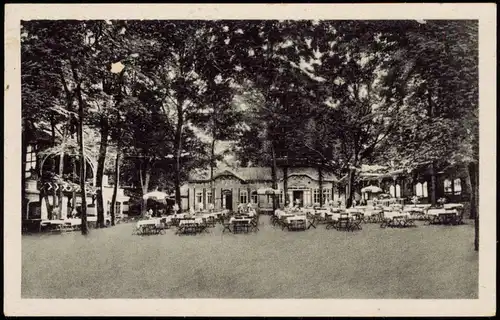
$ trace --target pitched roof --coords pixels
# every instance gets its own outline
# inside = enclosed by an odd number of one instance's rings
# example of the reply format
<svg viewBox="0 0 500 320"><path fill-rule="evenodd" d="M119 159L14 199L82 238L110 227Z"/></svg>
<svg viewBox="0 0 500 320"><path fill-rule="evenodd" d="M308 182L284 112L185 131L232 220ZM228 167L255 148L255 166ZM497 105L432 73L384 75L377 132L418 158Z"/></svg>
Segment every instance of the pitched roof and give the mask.
<svg viewBox="0 0 500 320"><path fill-rule="evenodd" d="M238 168L232 168L220 170L216 170L214 173L214 179L218 176L231 174L244 181L272 181L272 171L270 167L240 167ZM318 180L318 171L314 168L288 168L288 177L300 175L306 175L314 180ZM210 180L210 170L201 170L192 173L189 177L189 181L205 181ZM326 181L338 181L335 175L328 173L323 173L323 179ZM277 176L278 180L283 180L283 170L278 167Z"/></svg>

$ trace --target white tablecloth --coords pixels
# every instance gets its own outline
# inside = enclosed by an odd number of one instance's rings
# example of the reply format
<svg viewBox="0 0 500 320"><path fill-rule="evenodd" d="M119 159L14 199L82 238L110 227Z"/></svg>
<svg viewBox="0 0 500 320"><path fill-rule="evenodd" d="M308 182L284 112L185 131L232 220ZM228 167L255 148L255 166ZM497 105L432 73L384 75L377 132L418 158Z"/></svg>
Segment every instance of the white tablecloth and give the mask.
<svg viewBox="0 0 500 320"><path fill-rule="evenodd" d="M72 226L77 226L81 225L81 219L79 218L72 218L64 220L64 222L71 225Z"/></svg>
<svg viewBox="0 0 500 320"><path fill-rule="evenodd" d="M341 216L355 219L357 218L357 216L352 214L353 213L333 213L332 215L331 213L332 220L338 221Z"/></svg>
<svg viewBox="0 0 500 320"><path fill-rule="evenodd" d="M457 203L447 203L449 204L444 204L443 208L444 207L446 209L461 209L463 208L463 204Z"/></svg>
<svg viewBox="0 0 500 320"><path fill-rule="evenodd" d="M384 212L384 218L392 219L396 217L410 217L409 212L391 211L386 211L388 212Z"/></svg>
<svg viewBox="0 0 500 320"><path fill-rule="evenodd" d="M379 209L365 209L364 215L367 216L372 216L380 214L383 211Z"/></svg>
<svg viewBox="0 0 500 320"><path fill-rule="evenodd" d="M356 208L352 208L346 209L347 214L348 213L364 213L364 209L362 208L354 207Z"/></svg>
<svg viewBox="0 0 500 320"><path fill-rule="evenodd" d="M199 224L203 223L203 219L201 218L195 218L194 220L192 219L184 219L179 221L179 226L181 226L183 225L192 223Z"/></svg>
<svg viewBox="0 0 500 320"><path fill-rule="evenodd" d="M437 216L441 214L453 214L458 215L458 211L454 209L449 210L442 208L444 209L430 209L427 211L427 215Z"/></svg>
<svg viewBox="0 0 500 320"><path fill-rule="evenodd" d="M291 223L293 221L305 221L307 224L307 220L306 216L302 216L298 215L297 216L287 217L286 219L287 223Z"/></svg>
<svg viewBox="0 0 500 320"><path fill-rule="evenodd" d="M207 219L211 217L215 218L216 217L216 213L205 213L201 215L201 217Z"/></svg>
<svg viewBox="0 0 500 320"><path fill-rule="evenodd" d="M305 213L315 214L313 213L315 213L315 209L313 208L301 208L301 211Z"/></svg>
<svg viewBox="0 0 500 320"><path fill-rule="evenodd" d="M230 219L230 223L232 224L236 221L247 221L249 224L251 221L251 219L244 218L238 219L233 217Z"/></svg>
<svg viewBox="0 0 500 320"><path fill-rule="evenodd" d="M148 226L159 226L161 222L161 218L153 218L155 219L141 220L137 222L137 227Z"/></svg>
<svg viewBox="0 0 500 320"><path fill-rule="evenodd" d="M64 220L42 220L41 223L41 225L63 225L65 223Z"/></svg>
<svg viewBox="0 0 500 320"><path fill-rule="evenodd" d="M403 212L407 212L412 213L410 212L419 213L423 213L425 212L424 208L417 207L411 206L407 206L403 208Z"/></svg>
<svg viewBox="0 0 500 320"><path fill-rule="evenodd" d="M279 209L275 211L276 216L279 218L293 216L296 214L292 213L281 210L280 211Z"/></svg>

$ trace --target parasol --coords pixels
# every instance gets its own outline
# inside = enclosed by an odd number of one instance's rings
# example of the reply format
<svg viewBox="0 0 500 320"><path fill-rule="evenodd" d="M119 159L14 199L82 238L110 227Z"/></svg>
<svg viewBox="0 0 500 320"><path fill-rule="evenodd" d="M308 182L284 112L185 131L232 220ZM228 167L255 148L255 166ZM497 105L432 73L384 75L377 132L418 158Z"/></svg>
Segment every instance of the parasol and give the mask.
<svg viewBox="0 0 500 320"><path fill-rule="evenodd" d="M154 192L150 192L142 196L144 200L150 199L155 200L161 202L166 202L166 198L168 197L168 194L158 191L152 191Z"/></svg>
<svg viewBox="0 0 500 320"><path fill-rule="evenodd" d="M280 194L281 192L282 191L271 188L261 188L257 190L257 194L260 195L271 195Z"/></svg>
<svg viewBox="0 0 500 320"><path fill-rule="evenodd" d="M380 193L384 191L379 187L371 185L361 189L361 192L364 193Z"/></svg>

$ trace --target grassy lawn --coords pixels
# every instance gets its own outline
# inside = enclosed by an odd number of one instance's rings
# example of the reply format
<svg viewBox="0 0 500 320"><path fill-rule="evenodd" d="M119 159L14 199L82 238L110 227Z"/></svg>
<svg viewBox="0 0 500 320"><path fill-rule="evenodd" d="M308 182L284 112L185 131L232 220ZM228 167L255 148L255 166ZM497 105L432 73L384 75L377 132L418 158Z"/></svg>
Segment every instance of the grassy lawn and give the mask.
<svg viewBox="0 0 500 320"><path fill-rule="evenodd" d="M362 231L350 232L328 230L322 225L304 232L288 232L271 226L268 217L262 217L259 233L245 235L222 234L220 225L206 234L191 236L175 236L173 228L164 235L132 236L132 224L122 224L109 229L93 230L86 239L78 232L59 235L40 235L22 236L22 298L265 298L400 299L465 299L478 298L478 253L473 251L473 225L451 226L426 226L419 223L417 228L405 229L382 229L376 224L365 224Z"/></svg>

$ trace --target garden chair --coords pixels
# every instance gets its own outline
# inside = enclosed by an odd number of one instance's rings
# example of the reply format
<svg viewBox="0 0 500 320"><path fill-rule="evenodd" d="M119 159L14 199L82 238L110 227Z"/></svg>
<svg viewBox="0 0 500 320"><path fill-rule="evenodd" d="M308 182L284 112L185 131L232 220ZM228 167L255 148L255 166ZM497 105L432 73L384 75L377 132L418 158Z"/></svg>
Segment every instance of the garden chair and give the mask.
<svg viewBox="0 0 500 320"><path fill-rule="evenodd" d="M336 229L339 230L349 230L350 224L350 219L348 214L346 213L341 213L337 223L336 224Z"/></svg>
<svg viewBox="0 0 500 320"><path fill-rule="evenodd" d="M258 216L256 216L251 220L250 225L251 223L251 231L259 231L258 224L259 224L259 220Z"/></svg>
<svg viewBox="0 0 500 320"><path fill-rule="evenodd" d="M329 219L326 220L326 229L328 230L333 228L334 229L338 228L337 227L337 220L334 219L332 215L329 215Z"/></svg>
<svg viewBox="0 0 500 320"><path fill-rule="evenodd" d="M135 224L134 224L132 232L132 235L143 235L143 230L142 226L138 226Z"/></svg>
<svg viewBox="0 0 500 320"><path fill-rule="evenodd" d="M235 220L233 226L233 233L236 233L241 232L248 233L250 229L250 224L248 220L240 220L242 221Z"/></svg>
<svg viewBox="0 0 500 320"><path fill-rule="evenodd" d="M414 220L416 220L411 217L405 216L403 222L403 227L416 227Z"/></svg>
<svg viewBox="0 0 500 320"><path fill-rule="evenodd" d="M318 215L314 214L307 213L307 217L309 221L309 226L306 228L309 229L312 227L315 229L316 229L317 217L317 216Z"/></svg>
<svg viewBox="0 0 500 320"><path fill-rule="evenodd" d="M361 214L354 214L352 218L350 219L349 224L349 230L351 231L360 230L362 229L361 224L363 221L363 215Z"/></svg>
<svg viewBox="0 0 500 320"><path fill-rule="evenodd" d="M287 223L287 228L289 231L306 230L306 220L292 220L288 225Z"/></svg>
<svg viewBox="0 0 500 320"><path fill-rule="evenodd" d="M207 220L208 219L203 218L201 223L200 223L196 225L197 229L197 232L201 233L204 232L209 232L208 227L209 229L209 224Z"/></svg>
<svg viewBox="0 0 500 320"><path fill-rule="evenodd" d="M228 217L227 219L223 219L222 224L223 224L223 228L222 232L224 233L227 229L231 234L233 231L231 228L231 225L230 220Z"/></svg>

